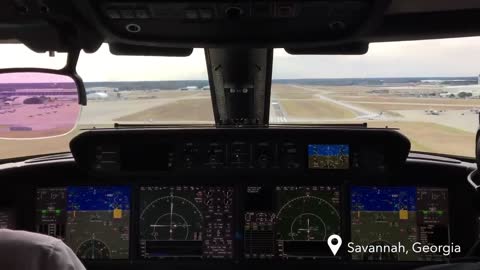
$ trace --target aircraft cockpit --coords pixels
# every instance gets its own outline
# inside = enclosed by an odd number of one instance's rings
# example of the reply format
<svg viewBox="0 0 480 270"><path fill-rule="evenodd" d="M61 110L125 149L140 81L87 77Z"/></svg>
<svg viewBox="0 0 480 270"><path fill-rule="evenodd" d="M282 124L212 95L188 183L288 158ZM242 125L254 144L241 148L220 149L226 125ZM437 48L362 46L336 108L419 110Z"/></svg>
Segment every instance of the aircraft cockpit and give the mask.
<svg viewBox="0 0 480 270"><path fill-rule="evenodd" d="M15 243L7 234L44 239L63 246L67 253L86 269L253 269L272 267L282 270L299 268L346 269L480 269L480 181L477 171L479 159L480 75L477 63L480 56L480 4L473 1L326 0L290 1L137 1L133 0L69 1L38 1L8 0L0 5L0 182L0 269L24 269L18 265L6 263ZM18 253L37 268L34 251Z"/></svg>

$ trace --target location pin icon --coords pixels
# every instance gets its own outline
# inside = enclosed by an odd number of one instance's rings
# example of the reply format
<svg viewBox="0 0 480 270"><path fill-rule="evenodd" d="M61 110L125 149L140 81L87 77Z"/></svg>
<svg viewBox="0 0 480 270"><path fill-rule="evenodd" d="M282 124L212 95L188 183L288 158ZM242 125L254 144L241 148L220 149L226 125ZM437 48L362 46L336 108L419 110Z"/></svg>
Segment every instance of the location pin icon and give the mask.
<svg viewBox="0 0 480 270"><path fill-rule="evenodd" d="M333 235L330 235L327 241L330 248L334 256L336 255L342 244L342 240L340 236L335 234L331 234Z"/></svg>

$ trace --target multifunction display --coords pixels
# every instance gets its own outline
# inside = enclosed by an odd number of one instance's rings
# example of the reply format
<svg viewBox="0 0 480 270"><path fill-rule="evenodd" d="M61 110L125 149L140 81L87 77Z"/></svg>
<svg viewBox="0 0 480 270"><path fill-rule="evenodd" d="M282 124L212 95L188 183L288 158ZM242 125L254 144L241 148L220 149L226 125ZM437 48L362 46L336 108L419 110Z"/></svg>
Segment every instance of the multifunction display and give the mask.
<svg viewBox="0 0 480 270"><path fill-rule="evenodd" d="M340 192L338 187L332 186L278 186L274 187L258 186L248 186L246 193L246 206L244 229L244 253L246 258L298 258L303 259L333 256L327 244L328 237L333 234L340 234L341 227L340 206Z"/></svg>
<svg viewBox="0 0 480 270"><path fill-rule="evenodd" d="M308 167L311 169L350 169L350 149L349 145L339 144L308 144Z"/></svg>
<svg viewBox="0 0 480 270"><path fill-rule="evenodd" d="M233 187L199 186L141 186L140 191L140 216L139 227L140 253L143 258L171 258L175 257L196 258L233 258Z"/></svg>
<svg viewBox="0 0 480 270"><path fill-rule="evenodd" d="M351 232L352 242L361 246L405 246L408 250L416 243L421 246L442 245L449 245L448 191L444 188L400 187L351 187ZM372 252L352 253L352 260L378 260L401 261L432 260L442 260L446 258L441 254L414 252L414 249L407 252Z"/></svg>
<svg viewBox="0 0 480 270"><path fill-rule="evenodd" d="M111 187L70 186L58 188L37 188L36 209L36 227L38 232L57 237L65 241L76 253L81 259L127 259L129 255L129 235L130 203L131 191L129 187L119 186Z"/></svg>

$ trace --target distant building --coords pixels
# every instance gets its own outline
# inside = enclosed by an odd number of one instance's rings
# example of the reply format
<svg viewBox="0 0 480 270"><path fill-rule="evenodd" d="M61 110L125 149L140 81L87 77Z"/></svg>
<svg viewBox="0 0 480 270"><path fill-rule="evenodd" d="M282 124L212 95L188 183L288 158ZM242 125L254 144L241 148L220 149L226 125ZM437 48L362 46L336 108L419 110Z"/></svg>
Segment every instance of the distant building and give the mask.
<svg viewBox="0 0 480 270"><path fill-rule="evenodd" d="M87 93L93 93L102 92L106 93L111 92L116 92L120 89L117 88L109 87L91 87L87 89Z"/></svg>
<svg viewBox="0 0 480 270"><path fill-rule="evenodd" d="M110 96L114 96L114 93L118 93L118 88L106 87L91 87L91 88L86 89L87 99L91 100L95 100L106 99L110 97Z"/></svg>
<svg viewBox="0 0 480 270"><path fill-rule="evenodd" d="M88 94L87 95L87 99L90 100L95 100L106 99L110 96L107 93L103 92L92 92Z"/></svg>
<svg viewBox="0 0 480 270"><path fill-rule="evenodd" d="M439 94L440 97L445 98L454 98L455 96L455 94L448 92L443 92Z"/></svg>
<svg viewBox="0 0 480 270"><path fill-rule="evenodd" d="M196 90L200 89L196 86L188 86L183 88L182 88L179 90L186 91Z"/></svg>

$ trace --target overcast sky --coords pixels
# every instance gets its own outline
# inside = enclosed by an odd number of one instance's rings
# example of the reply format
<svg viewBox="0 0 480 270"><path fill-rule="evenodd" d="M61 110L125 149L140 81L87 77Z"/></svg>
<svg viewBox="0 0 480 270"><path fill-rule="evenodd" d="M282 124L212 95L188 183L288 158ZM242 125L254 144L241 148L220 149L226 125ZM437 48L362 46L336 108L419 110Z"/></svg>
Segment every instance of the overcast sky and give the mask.
<svg viewBox="0 0 480 270"><path fill-rule="evenodd" d="M358 56L292 56L279 49L275 51L273 78L278 79L301 78L357 78L380 77L411 77L434 76L477 76L480 72L480 37L464 38L422 41L381 43L371 44L369 51L366 55ZM203 49L196 49L192 55L184 58L169 57L114 56L109 53L107 45L103 45L95 54L81 54L78 66L78 72L85 81L161 80L207 80L207 74ZM65 63L66 55L58 54L53 59L46 54L37 54L30 51L22 45L0 45L0 68L15 67L36 67L59 68Z"/></svg>

